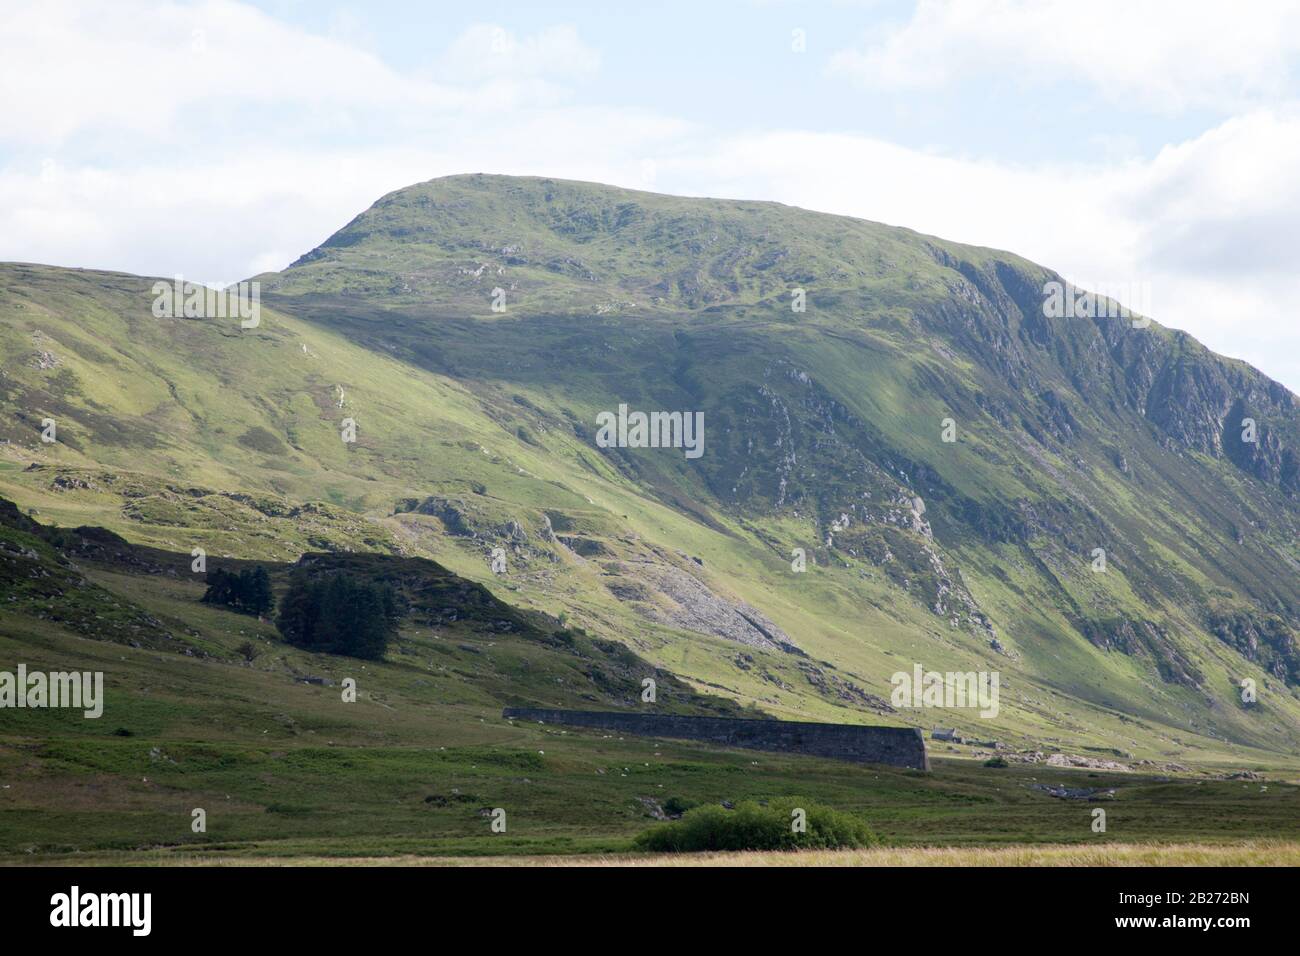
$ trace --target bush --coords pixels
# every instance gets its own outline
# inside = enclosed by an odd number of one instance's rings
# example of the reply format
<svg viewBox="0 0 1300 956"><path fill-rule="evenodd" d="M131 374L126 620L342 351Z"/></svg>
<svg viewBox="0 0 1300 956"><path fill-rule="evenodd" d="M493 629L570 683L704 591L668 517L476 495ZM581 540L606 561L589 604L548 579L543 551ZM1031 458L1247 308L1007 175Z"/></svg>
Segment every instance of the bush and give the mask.
<svg viewBox="0 0 1300 956"><path fill-rule="evenodd" d="M396 636L401 614L396 596L390 587L366 582L340 572L313 580L301 571L296 573L282 602L276 625L287 642L308 650L371 659L381 659L391 639Z"/></svg>
<svg viewBox="0 0 1300 956"><path fill-rule="evenodd" d="M878 841L870 827L856 816L794 797L773 800L767 807L752 801L744 801L731 811L717 805L704 805L688 810L680 821L656 826L638 835L634 843L638 849L654 852L688 852L857 848L875 845ZM806 832L796 833L793 829L793 811L801 807L806 813Z"/></svg>
<svg viewBox="0 0 1300 956"><path fill-rule="evenodd" d="M1005 768L1009 766L1008 762L1000 755L999 756L995 756L983 762L983 767L996 768Z"/></svg>

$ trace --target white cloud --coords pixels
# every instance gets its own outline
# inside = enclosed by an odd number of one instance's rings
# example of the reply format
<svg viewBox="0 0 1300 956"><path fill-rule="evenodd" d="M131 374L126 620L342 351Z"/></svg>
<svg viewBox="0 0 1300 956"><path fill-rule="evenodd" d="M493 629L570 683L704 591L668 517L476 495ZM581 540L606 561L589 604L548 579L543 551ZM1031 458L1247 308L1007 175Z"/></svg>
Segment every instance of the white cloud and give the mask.
<svg viewBox="0 0 1300 956"><path fill-rule="evenodd" d="M575 28L568 26L551 27L522 39L499 25L482 23L471 26L460 35L438 62L438 73L449 79L457 77L475 79L502 76L521 78L551 75L578 76L597 72L600 64L599 54L582 42Z"/></svg>
<svg viewBox="0 0 1300 956"><path fill-rule="evenodd" d="M0 88L6 90L0 141L54 145L78 133L108 130L154 143L168 140L214 106L275 109L282 112L323 110L332 115L384 105L390 109L448 109L462 101L455 91L407 81L374 56L333 39L311 35L281 24L249 6L224 0L211 0L192 7L132 0L115 4L91 5L45 0L0 7L0 34L4 39L4 56L0 58Z"/></svg>
<svg viewBox="0 0 1300 956"><path fill-rule="evenodd" d="M346 16L333 18L329 37L307 33L234 0L207 0L191 6L148 0L127 0L99 5L56 0L0 5L0 89L4 90L0 143L54 148L76 135L107 131L153 146L193 137L192 129L229 117L227 135L288 137L375 129L381 122L403 131L435 117L554 101L562 91L552 80L594 74L600 57L582 42L574 28L559 25L522 38L493 25L476 25L458 36L431 36L431 47L447 49L433 70L399 73L354 42L364 31ZM244 116L256 117L250 129L242 124Z"/></svg>
<svg viewBox="0 0 1300 956"><path fill-rule="evenodd" d="M973 76L1001 75L1026 84L1085 82L1113 101L1171 112L1200 107L1235 110L1287 89L1291 60L1300 50L1300 6L1292 0L1255 0L1244 7L1210 0L1011 0L919 0L910 21L868 39L862 48L838 51L830 60L830 72L851 77L866 86L887 90L936 88Z"/></svg>

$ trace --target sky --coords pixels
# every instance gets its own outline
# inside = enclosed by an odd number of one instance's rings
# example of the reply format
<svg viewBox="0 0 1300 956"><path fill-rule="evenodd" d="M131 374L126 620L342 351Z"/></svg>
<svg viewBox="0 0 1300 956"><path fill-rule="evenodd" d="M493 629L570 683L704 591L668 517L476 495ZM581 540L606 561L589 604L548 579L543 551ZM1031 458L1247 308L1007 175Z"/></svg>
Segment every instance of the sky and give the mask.
<svg viewBox="0 0 1300 956"><path fill-rule="evenodd" d="M1300 391L1300 77L1300 2L1203 3L1198 0L897 0L440 3L204 0L200 2L5 0L0 5L0 258L226 283L288 265L390 190L442 175L481 172L580 179L683 195L770 200L898 225L959 241L1008 249L1090 288L1143 290L1138 308Z"/></svg>

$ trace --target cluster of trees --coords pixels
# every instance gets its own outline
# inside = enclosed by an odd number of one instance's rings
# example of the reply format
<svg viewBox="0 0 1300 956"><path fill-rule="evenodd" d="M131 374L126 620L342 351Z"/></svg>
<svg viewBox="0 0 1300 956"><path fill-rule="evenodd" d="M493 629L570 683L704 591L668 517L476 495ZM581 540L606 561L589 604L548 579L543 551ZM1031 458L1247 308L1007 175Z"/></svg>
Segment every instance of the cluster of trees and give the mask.
<svg viewBox="0 0 1300 956"><path fill-rule="evenodd" d="M390 640L395 637L404 611L394 591L386 585L370 583L343 573L334 573L313 578L300 571L291 578L290 588L282 600L276 625L286 642L305 649L368 659L378 659L383 656Z"/></svg>
<svg viewBox="0 0 1300 956"><path fill-rule="evenodd" d="M259 566L253 569L246 569L236 573L220 569L209 570L206 577L207 589L202 599L204 603L223 605L245 613L263 616L269 614L274 607L274 599L268 573L264 567Z"/></svg>

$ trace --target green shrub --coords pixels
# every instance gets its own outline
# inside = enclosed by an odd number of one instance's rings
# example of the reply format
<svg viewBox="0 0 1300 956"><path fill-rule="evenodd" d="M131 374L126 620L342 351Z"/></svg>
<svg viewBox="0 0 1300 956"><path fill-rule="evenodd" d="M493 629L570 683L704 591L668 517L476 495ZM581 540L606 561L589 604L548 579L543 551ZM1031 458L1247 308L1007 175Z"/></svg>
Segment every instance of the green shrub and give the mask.
<svg viewBox="0 0 1300 956"><path fill-rule="evenodd" d="M752 801L744 801L731 811L717 805L698 806L687 811L680 821L656 826L638 835L635 841L637 848L653 852L688 852L857 848L875 845L878 841L870 827L856 816L795 797L772 800L767 807ZM806 832L796 833L793 826L794 811L799 808L806 812Z"/></svg>
<svg viewBox="0 0 1300 956"><path fill-rule="evenodd" d="M689 810L698 805L694 802L677 796L674 796L667 799L663 805L663 811L668 815L674 817L680 817Z"/></svg>
<svg viewBox="0 0 1300 956"><path fill-rule="evenodd" d="M1001 756L997 755L983 762L983 766L993 768L1005 768L1009 766L1008 762Z"/></svg>

